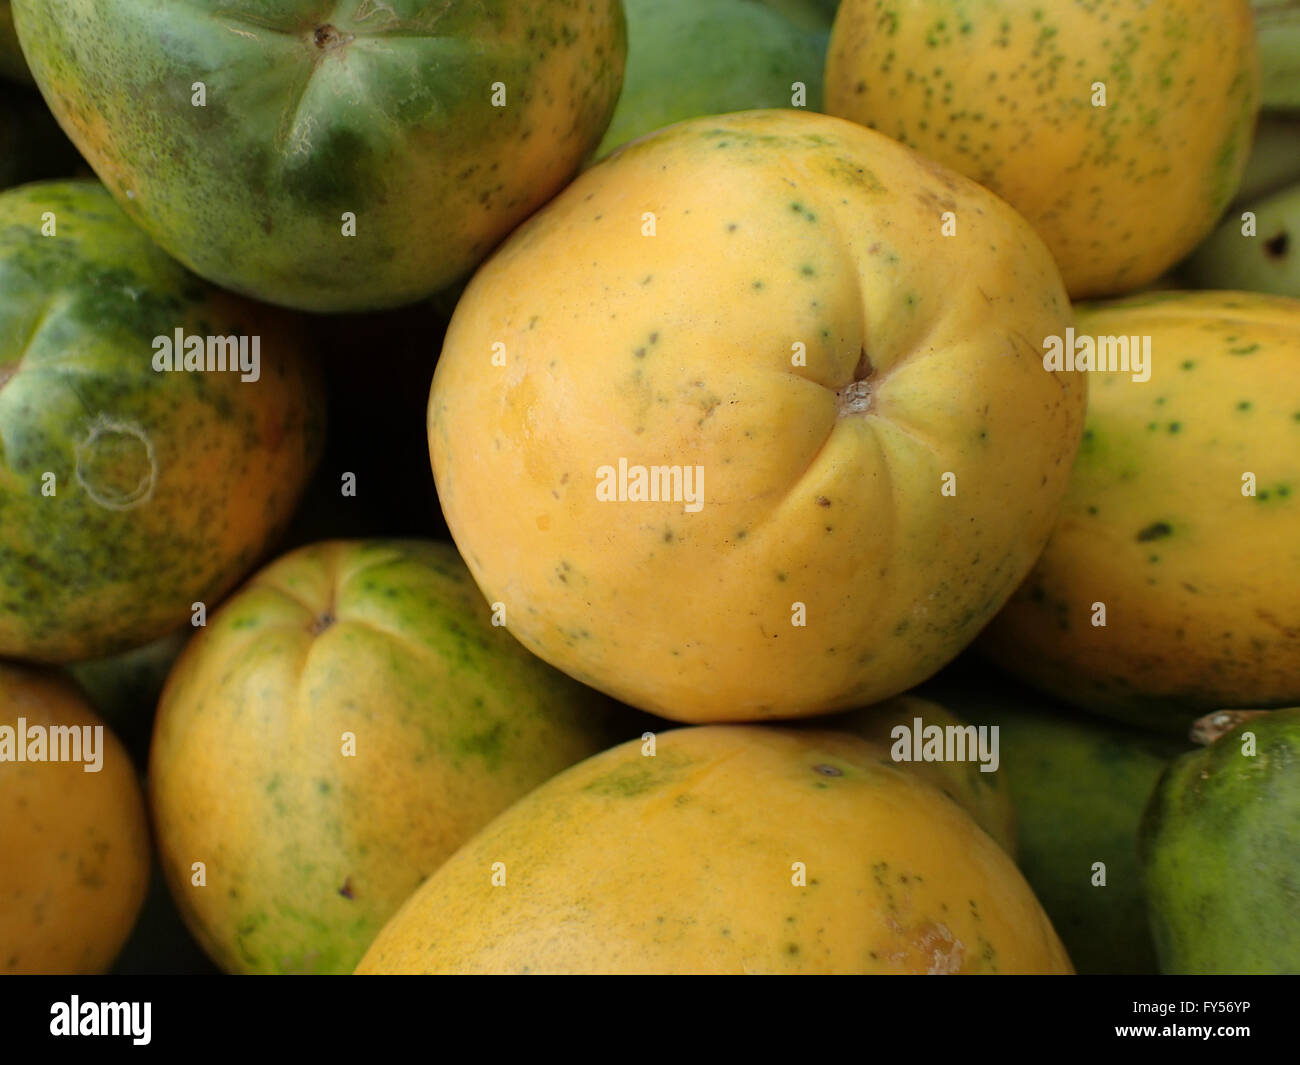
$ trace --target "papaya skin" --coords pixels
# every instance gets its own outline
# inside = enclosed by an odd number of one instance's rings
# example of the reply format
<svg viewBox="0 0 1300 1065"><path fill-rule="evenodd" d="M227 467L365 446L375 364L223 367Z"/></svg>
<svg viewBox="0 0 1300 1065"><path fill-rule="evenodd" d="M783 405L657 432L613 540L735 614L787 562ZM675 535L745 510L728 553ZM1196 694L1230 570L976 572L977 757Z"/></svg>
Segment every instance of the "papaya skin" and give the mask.
<svg viewBox="0 0 1300 1065"><path fill-rule="evenodd" d="M530 657L491 616L451 545L433 541L327 541L294 551L259 571L187 644L162 693L150 755L150 799L163 873L186 924L220 968L233 973L340 973L352 971L375 934L408 895L473 833L532 787L611 742L613 722L607 702ZM205 885L194 884L193 861L206 865Z"/></svg>
<svg viewBox="0 0 1300 1065"><path fill-rule="evenodd" d="M786 9L747 0L625 0L630 48L623 86L610 125L594 155L598 160L622 144L677 121L698 116L759 108L791 106L792 83L804 83L808 108L821 111L822 83L830 25L810 9Z"/></svg>
<svg viewBox="0 0 1300 1065"><path fill-rule="evenodd" d="M1007 855L948 796L889 761L887 751L847 733L717 725L658 734L654 757L643 756L644 740L634 740L590 759L546 783L496 819L420 888L381 932L356 970L360 973L1069 973L1070 964L1049 922Z"/></svg>
<svg viewBox="0 0 1300 1065"><path fill-rule="evenodd" d="M968 760L963 762L937 761L896 762L899 767L917 773L962 806L980 826L1014 859L1017 854L1016 814L1010 793L1005 784L1006 775L998 771L982 772L978 761ZM827 727L852 733L892 751L896 741L892 735L894 728L902 725L910 731L919 717L923 728L932 724L941 728L962 727L977 723L960 717L935 701L908 693L873 706L818 720Z"/></svg>
<svg viewBox="0 0 1300 1065"><path fill-rule="evenodd" d="M755 111L685 121L631 143L588 171L517 231L475 275L454 313L429 394L429 438L433 470L448 527L487 599L505 603L509 628L534 654L624 702L674 720L714 722L803 717L864 705L898 694L938 670L976 636L1028 571L1054 519L1081 431L1086 385L1079 375L1045 370L1041 344L1066 328L1071 314L1053 262L1025 222L986 190L851 122L794 111ZM702 468L703 496L697 503L600 499L601 470L620 461ZM942 236L942 213L952 207L964 221L959 238ZM657 219L654 237L642 235L647 212Z"/></svg>
<svg viewBox="0 0 1300 1065"><path fill-rule="evenodd" d="M507 233L563 186L603 134L621 85L626 46L624 17L618 0L388 0L322 4L314 0L248 0L237 5L181 0L104 4L94 0L16 0L16 24L37 84L70 138L128 214L174 257L210 282L264 301L319 312L378 309L414 303L468 273Z"/></svg>
<svg viewBox="0 0 1300 1065"><path fill-rule="evenodd" d="M20 716L28 726L103 727L101 769L87 773L85 761L0 762L0 974L98 974L107 970L129 935L146 894L150 869L150 841L143 793L127 752L68 681L30 668L0 662L0 724L16 729Z"/></svg>
<svg viewBox="0 0 1300 1065"><path fill-rule="evenodd" d="M1152 281L1196 246L1228 206L1244 169L1259 105L1260 72L1248 0L1193 0L1027 3L1017 0L844 0L832 31L825 86L826 111L868 125L977 180L1016 207L1046 240L1074 299L1121 295ZM1096 104L1098 82L1105 86L1105 105Z"/></svg>
<svg viewBox="0 0 1300 1065"><path fill-rule="evenodd" d="M150 642L191 622L196 601L211 606L252 568L287 524L323 447L323 389L296 316L215 290L175 263L124 215L100 184L91 180L27 184L0 194L0 633L0 655L54 664L110 655ZM155 337L173 338L178 328L187 336L259 337L259 380L242 381L240 372L165 372L154 370Z"/></svg>
<svg viewBox="0 0 1300 1065"><path fill-rule="evenodd" d="M1079 974L1152 974L1158 969L1148 923L1137 848L1138 826L1148 800L1164 768L1191 743L1081 713L992 672L987 665L969 654L963 661L968 672L946 671L920 691L971 723L999 728L1000 766L996 775L1014 804L1017 828L1017 864L1054 924ZM1097 862L1104 863L1105 884L1100 884Z"/></svg>
<svg viewBox="0 0 1300 1065"><path fill-rule="evenodd" d="M1027 580L981 637L980 645L1005 671L1071 704L1184 738L1196 717L1223 707L1280 707L1300 701L1300 301L1258 294L1164 292L1076 308L1079 334L1152 337L1151 377L1143 384L1122 373L1094 374L1085 435L1055 532ZM1092 624L1097 602L1105 605L1105 626ZM1247 472L1255 477L1255 495L1245 495Z"/></svg>
<svg viewBox="0 0 1300 1065"><path fill-rule="evenodd" d="M1162 972L1181 974L1300 974L1300 862L1296 847L1296 827L1300 822L1300 708L1291 706L1245 720L1210 746L1184 755L1166 770L1145 812L1139 838L1150 921Z"/></svg>

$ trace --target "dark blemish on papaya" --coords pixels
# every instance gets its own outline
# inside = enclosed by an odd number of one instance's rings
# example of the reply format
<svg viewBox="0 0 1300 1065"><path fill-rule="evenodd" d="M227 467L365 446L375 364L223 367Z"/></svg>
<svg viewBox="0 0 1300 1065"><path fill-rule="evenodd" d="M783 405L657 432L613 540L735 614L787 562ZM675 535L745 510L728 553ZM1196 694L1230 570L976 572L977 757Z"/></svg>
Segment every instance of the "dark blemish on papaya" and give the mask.
<svg viewBox="0 0 1300 1065"><path fill-rule="evenodd" d="M637 347L634 352L635 357L640 358L644 358L646 354L646 347Z"/></svg>
<svg viewBox="0 0 1300 1065"><path fill-rule="evenodd" d="M649 336L649 343L652 345L658 342L659 335L657 332L651 332Z"/></svg>
<svg viewBox="0 0 1300 1065"><path fill-rule="evenodd" d="M1166 401L1166 397L1160 396L1155 399L1155 405L1164 405Z"/></svg>
<svg viewBox="0 0 1300 1065"><path fill-rule="evenodd" d="M648 275L639 283L643 286L648 285L652 281L653 275Z"/></svg>
<svg viewBox="0 0 1300 1065"><path fill-rule="evenodd" d="M1264 242L1264 247L1267 253L1271 258L1278 259L1285 257L1289 248L1289 238L1287 233L1283 232L1277 236Z"/></svg>
<svg viewBox="0 0 1300 1065"><path fill-rule="evenodd" d="M801 276L810 277L815 276L815 270L810 264L803 264L800 269Z"/></svg>
<svg viewBox="0 0 1300 1065"><path fill-rule="evenodd" d="M819 495L816 499L817 505L828 508L832 505L831 500L823 495Z"/></svg>
<svg viewBox="0 0 1300 1065"><path fill-rule="evenodd" d="M322 51L328 51L351 42L355 39L353 34L343 33L330 24L320 26L314 31L313 38L315 45Z"/></svg>
<svg viewBox="0 0 1300 1065"><path fill-rule="evenodd" d="M354 894L350 882L350 878L348 878L338 892L340 896L350 900L354 899Z"/></svg>
<svg viewBox="0 0 1300 1065"><path fill-rule="evenodd" d="M835 777L842 776L843 772L840 768L826 763L822 763L813 767L814 771L824 776Z"/></svg>
<svg viewBox="0 0 1300 1065"><path fill-rule="evenodd" d="M784 582L787 580L788 574L784 572L778 571L775 575L778 582Z"/></svg>
<svg viewBox="0 0 1300 1065"><path fill-rule="evenodd" d="M1194 368L1195 364L1194 360L1184 360L1181 364L1181 368L1185 370L1189 370Z"/></svg>
<svg viewBox="0 0 1300 1065"><path fill-rule="evenodd" d="M325 631L333 625L336 619L333 613L329 611L324 611L315 618L311 627L311 631L313 635L318 635Z"/></svg>
<svg viewBox="0 0 1300 1065"><path fill-rule="evenodd" d="M1229 353L1235 355L1247 355L1255 352L1259 347L1258 342L1241 347L1229 349Z"/></svg>
<svg viewBox="0 0 1300 1065"><path fill-rule="evenodd" d="M1148 431L1157 431L1159 426L1157 422L1149 422L1146 427Z"/></svg>
<svg viewBox="0 0 1300 1065"><path fill-rule="evenodd" d="M1168 523L1161 521L1150 524L1135 535L1138 542L1147 542L1167 537L1172 534L1172 528Z"/></svg>
<svg viewBox="0 0 1300 1065"><path fill-rule="evenodd" d="M1089 505L1087 508L1087 513L1094 516L1098 514L1098 509L1096 505Z"/></svg>
<svg viewBox="0 0 1300 1065"><path fill-rule="evenodd" d="M764 288L764 283L760 280L755 280L751 287L755 290L760 290Z"/></svg>
<svg viewBox="0 0 1300 1065"><path fill-rule="evenodd" d="M799 946L795 943L789 943L786 947L786 953L790 955L797 955L799 952Z"/></svg>
<svg viewBox="0 0 1300 1065"><path fill-rule="evenodd" d="M1153 564L1157 564L1160 560L1160 556L1156 555L1150 555L1147 559L1148 563Z"/></svg>
<svg viewBox="0 0 1300 1065"><path fill-rule="evenodd" d="M672 543L675 538L671 529L665 529L663 540L666 543Z"/></svg>
<svg viewBox="0 0 1300 1065"><path fill-rule="evenodd" d="M1252 403L1249 401L1239 401L1235 408L1240 411L1249 411L1252 407Z"/></svg>
<svg viewBox="0 0 1300 1065"><path fill-rule="evenodd" d="M1169 423L1168 430L1171 434L1177 434L1181 429L1181 423L1176 421Z"/></svg>

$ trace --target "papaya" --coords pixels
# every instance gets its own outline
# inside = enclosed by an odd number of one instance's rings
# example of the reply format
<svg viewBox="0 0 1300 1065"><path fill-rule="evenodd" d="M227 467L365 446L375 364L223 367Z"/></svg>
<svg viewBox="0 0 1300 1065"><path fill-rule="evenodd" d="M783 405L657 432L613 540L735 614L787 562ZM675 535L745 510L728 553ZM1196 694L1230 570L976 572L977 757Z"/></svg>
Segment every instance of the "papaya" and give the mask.
<svg viewBox="0 0 1300 1065"><path fill-rule="evenodd" d="M15 19L32 74L56 117L123 209L171 255L208 281L259 300L319 312L383 309L419 301L471 271L505 235L563 187L604 133L620 89L626 52L626 28L620 0L480 0L470 3L435 0L321 5L317 0L248 0L235 6L203 0L88 5L78 0L14 0Z"/></svg>
<svg viewBox="0 0 1300 1065"><path fill-rule="evenodd" d="M1300 298L1300 180L1284 189L1243 205L1240 212L1231 212L1182 266L1181 273L1191 286L1207 288L1232 288Z"/></svg>
<svg viewBox="0 0 1300 1065"><path fill-rule="evenodd" d="M149 833L142 790L125 749L70 682L53 674L0 661L0 974L98 974L107 970L130 933L146 893L151 863Z"/></svg>
<svg viewBox="0 0 1300 1065"><path fill-rule="evenodd" d="M351 971L384 923L412 891L481 826L531 788L612 742L618 722L616 708L529 655L493 618L451 545L427 541L372 541L311 544L270 563L221 606L189 641L169 676L156 717L149 769L151 806L162 868L187 927L221 969L234 973L334 973Z"/></svg>
<svg viewBox="0 0 1300 1065"><path fill-rule="evenodd" d="M1054 522L1083 426L1085 375L1044 368L1040 340L1064 332L1072 314L1052 258L1022 218L985 189L856 124L806 111L756 111L688 120L635 141L584 173L508 239L472 279L454 312L433 378L427 419L433 472L448 527L486 598L506 604L509 628L534 653L583 682L660 717L698 723L804 717L880 702L929 677L972 641L1026 575ZM951 209L964 220L961 240L943 237L941 215Z"/></svg>
<svg viewBox="0 0 1300 1065"><path fill-rule="evenodd" d="M1093 373L1085 433L1056 528L1026 581L981 636L981 646L1005 671L1070 704L1184 738L1196 717L1224 706L1277 707L1300 702L1300 300L1249 293L1165 291L1076 309L1076 346L1086 335L1100 352L1103 338L1148 347L1145 381L1130 373Z"/></svg>
<svg viewBox="0 0 1300 1065"><path fill-rule="evenodd" d="M1297 827L1300 823L1300 706L1248 717L1206 747L1185 754L1168 767L1151 797L1141 823L1140 849L1149 915L1161 972L1181 974L1300 974L1300 849L1297 845Z"/></svg>
<svg viewBox="0 0 1300 1065"><path fill-rule="evenodd" d="M826 112L866 124L989 187L1021 213L1047 242L1073 299L1123 295L1144 286L1183 258L1208 233L1234 195L1247 159L1260 98L1260 71L1249 0L1114 0L1108 3L1026 3L1021 0L985 0L977 4L922 0L886 4L878 0L844 0L834 25L827 62L825 97Z"/></svg>
<svg viewBox="0 0 1300 1065"><path fill-rule="evenodd" d="M360 973L647 973L682 974L917 973L1069 973L1069 960L1046 915L1006 854L957 804L919 776L895 766L885 748L844 732L759 726L707 726L647 735L588 759L533 791L493 821L416 891L379 934L356 970Z"/></svg>
<svg viewBox="0 0 1300 1065"><path fill-rule="evenodd" d="M180 627L213 604L255 565L286 526L320 453L324 429L321 386L297 317L214 290L173 261L127 218L97 181L34 183L0 193L0 594L0 655L54 663L107 656L148 643Z"/></svg>
<svg viewBox="0 0 1300 1065"><path fill-rule="evenodd" d="M1013 804L1017 829L1017 864L1057 930L1079 974L1149 974L1156 971L1156 959L1148 924L1137 850L1138 826L1145 806L1165 766L1190 746L1189 742L1082 714L986 671L978 680L939 678L921 688L926 695L971 723L998 729L999 777Z"/></svg>
<svg viewBox="0 0 1300 1065"><path fill-rule="evenodd" d="M765 7L779 13L796 27L807 30L820 30L828 34L834 19L839 0L742 0L742 3Z"/></svg>
<svg viewBox="0 0 1300 1065"><path fill-rule="evenodd" d="M959 729L966 733L971 724L934 701L909 694L896 697L876 705L816 720L817 725L852 733L889 749L894 762L917 773L962 806L973 819L1014 859L1017 853L1016 815L1011 793L1005 784L1005 776L994 761L986 772L976 757L977 738L970 743L969 756L961 760L918 760L911 757L910 736L913 731L934 725L942 730ZM905 747L898 748L899 741L906 741Z"/></svg>
<svg viewBox="0 0 1300 1065"><path fill-rule="evenodd" d="M598 160L623 143L674 122L703 115L754 109L800 106L821 110L823 72L831 22L806 5L790 4L783 9L773 2L756 3L751 0L624 0L628 24L628 58L622 91L605 135L593 156ZM796 83L803 85L802 95L797 95Z"/></svg>

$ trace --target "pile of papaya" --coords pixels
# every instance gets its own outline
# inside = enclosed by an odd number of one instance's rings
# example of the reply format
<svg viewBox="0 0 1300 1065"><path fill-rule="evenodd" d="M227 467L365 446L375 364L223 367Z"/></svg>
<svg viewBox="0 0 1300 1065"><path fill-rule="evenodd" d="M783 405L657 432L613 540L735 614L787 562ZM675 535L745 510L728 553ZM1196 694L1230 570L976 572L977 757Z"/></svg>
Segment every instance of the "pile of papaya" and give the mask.
<svg viewBox="0 0 1300 1065"><path fill-rule="evenodd" d="M0 973L1254 974L1300 972L1300 2L1293 0L1117 0L1109 5L947 0L409 0L390 3L0 0Z"/></svg>

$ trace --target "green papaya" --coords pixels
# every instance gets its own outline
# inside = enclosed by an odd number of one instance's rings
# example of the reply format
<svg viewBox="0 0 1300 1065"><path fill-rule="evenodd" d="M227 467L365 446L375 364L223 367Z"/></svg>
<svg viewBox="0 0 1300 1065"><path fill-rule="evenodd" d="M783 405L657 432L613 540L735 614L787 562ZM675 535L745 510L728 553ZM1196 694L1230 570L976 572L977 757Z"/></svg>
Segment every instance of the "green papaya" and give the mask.
<svg viewBox="0 0 1300 1065"><path fill-rule="evenodd" d="M1157 963L1148 928L1139 872L1136 834L1144 805L1167 763L1190 745L1125 726L1083 716L1021 688L986 677L970 688L933 684L921 690L975 725L998 726L999 770L1014 805L1017 827L1017 863L1052 921L1079 974L1153 973Z"/></svg>
<svg viewBox="0 0 1300 1065"><path fill-rule="evenodd" d="M1168 767L1151 797L1140 825L1139 848L1151 927L1161 972L1184 974L1300 974L1300 706L1258 714L1235 714L1236 725L1207 747L1186 754Z"/></svg>
<svg viewBox="0 0 1300 1065"><path fill-rule="evenodd" d="M753 109L802 107L820 111L826 51L829 43L830 21L804 3L766 4L743 0L625 0L628 25L628 61L621 94L607 130L591 158L598 160L625 143L664 126L693 117ZM796 82L805 86L801 99L795 92Z"/></svg>

